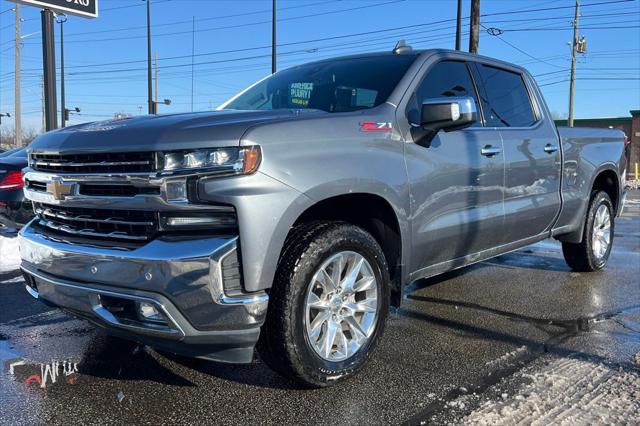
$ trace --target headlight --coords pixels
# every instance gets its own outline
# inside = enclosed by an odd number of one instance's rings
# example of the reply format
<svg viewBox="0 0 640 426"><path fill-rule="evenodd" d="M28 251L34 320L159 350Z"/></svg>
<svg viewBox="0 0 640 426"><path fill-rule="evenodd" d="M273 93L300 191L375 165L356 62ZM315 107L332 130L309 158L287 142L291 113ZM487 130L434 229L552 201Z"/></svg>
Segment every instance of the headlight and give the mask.
<svg viewBox="0 0 640 426"><path fill-rule="evenodd" d="M232 175L241 174L250 174L256 171L260 165L261 157L261 152L259 146L252 146L248 147L233 147L210 149L203 149L188 151L167 152L160 155L160 174L173 174L196 173L206 172L214 174Z"/></svg>

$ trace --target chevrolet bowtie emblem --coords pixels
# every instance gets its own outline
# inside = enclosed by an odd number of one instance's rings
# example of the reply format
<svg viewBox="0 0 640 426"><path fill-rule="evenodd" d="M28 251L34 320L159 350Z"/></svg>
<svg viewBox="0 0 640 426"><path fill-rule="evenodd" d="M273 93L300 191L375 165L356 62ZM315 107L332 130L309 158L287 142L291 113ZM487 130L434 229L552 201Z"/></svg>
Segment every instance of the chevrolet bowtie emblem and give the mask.
<svg viewBox="0 0 640 426"><path fill-rule="evenodd" d="M59 179L55 179L46 184L46 191L52 195L55 200L64 200L66 196L71 195L73 191L75 184L73 183L66 183Z"/></svg>

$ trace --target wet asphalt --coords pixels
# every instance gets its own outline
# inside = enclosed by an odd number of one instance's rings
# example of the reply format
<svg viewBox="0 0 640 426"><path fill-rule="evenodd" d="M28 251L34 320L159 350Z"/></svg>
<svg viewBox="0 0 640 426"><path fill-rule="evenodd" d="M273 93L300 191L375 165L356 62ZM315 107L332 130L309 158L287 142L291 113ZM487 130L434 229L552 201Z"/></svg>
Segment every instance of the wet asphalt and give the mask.
<svg viewBox="0 0 640 426"><path fill-rule="evenodd" d="M251 365L228 365L177 357L108 336L93 326L46 307L28 296L17 272L0 275L0 424L120 424L124 423L169 424L266 424L283 423L324 424L441 423L455 421L465 414L450 407L449 403L468 391L482 395L498 382L507 381L515 372L550 353L591 357L619 363L622 368L634 368L629 360L640 351L640 193L634 193L622 217L616 220L614 248L606 270L596 273L572 273L565 264L558 243L549 240L443 276L415 283L407 289L402 308L391 314L383 340L369 365L353 379L328 389L312 390L300 389L276 375L257 359Z"/></svg>

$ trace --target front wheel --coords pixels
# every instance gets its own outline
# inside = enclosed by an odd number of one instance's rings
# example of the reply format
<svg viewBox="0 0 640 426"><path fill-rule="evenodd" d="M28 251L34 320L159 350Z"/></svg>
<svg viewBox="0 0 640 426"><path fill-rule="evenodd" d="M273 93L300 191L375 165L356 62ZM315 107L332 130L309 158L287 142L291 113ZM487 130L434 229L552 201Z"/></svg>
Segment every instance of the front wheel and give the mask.
<svg viewBox="0 0 640 426"><path fill-rule="evenodd" d="M273 369L282 375L312 387L321 387L330 385L351 375L361 368L369 357L382 333L388 311L390 286L388 271L383 252L374 238L361 228L341 222L322 222L304 225L294 230L286 243L270 295L269 309L258 347L262 359Z"/></svg>
<svg viewBox="0 0 640 426"><path fill-rule="evenodd" d="M614 212L612 202L605 191L600 191L593 194L588 208L582 242L578 243L562 243L563 254L566 262L574 271L589 272L600 270L606 265L611 251L614 234Z"/></svg>

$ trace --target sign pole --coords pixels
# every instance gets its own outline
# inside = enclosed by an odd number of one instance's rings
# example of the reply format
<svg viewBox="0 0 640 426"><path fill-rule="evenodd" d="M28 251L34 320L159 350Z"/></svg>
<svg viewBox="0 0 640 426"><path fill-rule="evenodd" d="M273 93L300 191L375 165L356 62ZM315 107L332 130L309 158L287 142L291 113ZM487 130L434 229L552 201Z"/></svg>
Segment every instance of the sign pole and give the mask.
<svg viewBox="0 0 640 426"><path fill-rule="evenodd" d="M44 87L45 105L45 121L46 131L50 131L57 128L57 113L56 78L55 57L54 34L54 13L49 9L43 9L41 12L42 23L43 53Z"/></svg>

